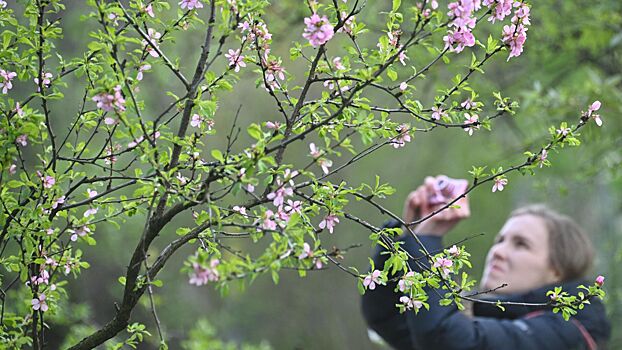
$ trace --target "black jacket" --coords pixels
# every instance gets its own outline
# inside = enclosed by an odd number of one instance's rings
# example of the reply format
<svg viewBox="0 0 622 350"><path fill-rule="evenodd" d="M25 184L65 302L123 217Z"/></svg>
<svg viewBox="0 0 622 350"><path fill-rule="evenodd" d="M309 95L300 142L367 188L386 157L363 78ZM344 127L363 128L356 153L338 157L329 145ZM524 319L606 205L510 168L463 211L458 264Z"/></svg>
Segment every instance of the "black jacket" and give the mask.
<svg viewBox="0 0 622 350"><path fill-rule="evenodd" d="M610 324L606 317L604 308L600 300L594 300L569 321L565 321L560 314L555 314L547 307L506 306L505 312L494 305L476 303L473 307L474 317L469 317L459 312L455 306L439 306L439 294L427 289L430 310L421 309L417 315L411 311L400 314L395 305L399 303L400 292L395 292L396 282L390 282L385 286L377 286L375 290L368 290L363 297L362 304L363 314L369 326L395 349L440 349L447 350L496 349L512 350L533 349L565 350L570 349L604 349L610 334ZM531 303L543 303L547 301L546 291L551 290L555 286L547 286L524 294L503 296L504 300ZM441 238L421 235L420 239L430 252L443 250ZM405 243L402 247L415 257L421 256L419 245L412 236L400 238ZM387 255L380 255L381 250L379 246L374 255L374 263L377 268L383 268ZM563 290L575 294L580 281L563 283Z"/></svg>

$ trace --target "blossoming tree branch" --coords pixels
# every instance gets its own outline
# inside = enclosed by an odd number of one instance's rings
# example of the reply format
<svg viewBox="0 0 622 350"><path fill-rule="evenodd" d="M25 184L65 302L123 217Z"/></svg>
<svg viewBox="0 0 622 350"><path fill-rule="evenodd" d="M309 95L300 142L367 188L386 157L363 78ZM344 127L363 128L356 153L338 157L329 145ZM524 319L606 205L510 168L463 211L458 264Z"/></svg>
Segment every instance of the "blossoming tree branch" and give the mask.
<svg viewBox="0 0 622 350"><path fill-rule="evenodd" d="M495 119L514 114L518 104L498 92L480 96L469 84L493 58L518 59L523 51L530 23L530 4L516 0L461 0L443 5L434 0L403 4L398 0L387 5L382 33L374 33L365 26L366 1L353 0L300 2L307 14L298 29L300 39L291 44L290 57L279 57L270 49L279 36L270 33L268 0L86 1L90 7L83 20L98 25L82 54L69 58L63 51L63 0L30 0L20 13L0 0L0 21L3 27L0 57L0 164L0 250L2 298L0 340L14 347L29 346L38 350L45 346L46 316L57 312L60 302L67 299L66 285L90 265L79 247L96 243L98 226L117 227L132 215L143 219L142 227L123 227L132 254L123 277L118 278L125 288L116 305L115 316L97 331L76 343L71 349L92 349L127 329L134 333L147 331L130 323L132 311L142 297L152 296L162 284L157 275L180 248L189 245L195 249L182 269L190 284L226 287L232 281L270 273L276 283L283 268L304 272L334 266L356 279L362 292L403 273L398 287L406 294L400 309L418 309L426 304L423 286L431 285L448 293L443 302L459 304L474 283L460 268L470 265L464 247L452 247L437 254L426 253L432 264L421 273L410 271L407 253L394 242L403 229L381 229L348 208L352 199L363 201L408 228L449 207L479 186L502 192L513 172L532 173L551 164L548 155L566 145L579 145L577 130L593 121L601 126L598 101L572 119L550 128L550 137L537 149L525 150L525 162L492 169L473 167L471 185L457 198L429 216L407 224L380 203L395 190L382 182L358 185L331 181L331 177L384 147L393 147L397 153L420 133L444 127L466 136L492 128ZM392 254L385 266L374 266L369 274L338 261L348 247L328 249L322 242L327 235L337 235L344 220L352 221L369 231L372 242L387 247ZM256 94L270 96L274 113L249 125L239 126L239 114L250 112L247 105L235 110L221 110L219 101L231 94L242 75L256 78ZM416 88L428 72L442 69L463 54L471 63L432 99L421 98ZM179 53L171 48L173 41L190 28L202 30L203 41L193 54L194 65L180 65ZM157 98L167 106L158 112L146 104L140 85L154 72L168 76ZM564 314L571 314L593 295L601 295L602 278L579 299L555 290L555 303ZM226 245L226 236L266 242L262 255L254 256ZM69 77L83 81L85 88L78 108L62 104ZM176 237L161 234L175 217L191 214L195 225L176 228ZM287 70L293 60L306 63L306 72L296 77ZM289 148L302 143L309 155L302 160ZM156 239L165 245L154 257L147 254ZM205 146L214 137L227 141L222 149ZM494 33L486 36L477 32L479 26L492 26ZM162 348L167 346L152 302ZM243 145L242 126L253 142Z"/></svg>

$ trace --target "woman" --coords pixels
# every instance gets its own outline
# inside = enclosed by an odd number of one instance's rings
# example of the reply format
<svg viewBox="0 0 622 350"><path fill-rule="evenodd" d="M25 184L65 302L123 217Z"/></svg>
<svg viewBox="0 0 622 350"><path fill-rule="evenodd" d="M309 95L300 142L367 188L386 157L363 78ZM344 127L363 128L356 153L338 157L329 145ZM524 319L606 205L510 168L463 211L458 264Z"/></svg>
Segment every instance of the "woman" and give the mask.
<svg viewBox="0 0 622 350"><path fill-rule="evenodd" d="M473 318L460 313L454 305L439 307L440 294L427 288L429 311L422 308L417 313L410 311L400 314L395 304L400 304L400 294L396 292L396 282L390 282L386 285L367 291L363 297L363 314L370 327L395 349L453 349L457 350L480 349L603 349L610 334L610 327L601 301L595 299L569 321L565 321L560 314L553 313L548 306L505 305L505 312L492 303L474 303ZM588 238L574 221L543 206L529 206L512 212L488 253L481 283L481 290L495 290L495 294L484 297L492 301L508 301L541 304L549 301L546 292L561 285L564 291L576 294L578 285L587 283L581 280L590 268L593 258L593 249ZM447 209L420 224L413 230L429 252L443 251L442 237L461 220L470 216L468 201L464 198L457 203L461 207ZM428 177L422 186L410 194L405 204L404 222L413 222L416 217L423 217L444 205L433 200L439 193L438 183L449 179L445 177ZM400 239L405 243L401 246L416 259L421 256L419 243L406 232ZM375 267L382 268L387 257L379 248L374 257ZM389 227L399 227L398 223L388 223ZM417 266L413 261L410 266Z"/></svg>

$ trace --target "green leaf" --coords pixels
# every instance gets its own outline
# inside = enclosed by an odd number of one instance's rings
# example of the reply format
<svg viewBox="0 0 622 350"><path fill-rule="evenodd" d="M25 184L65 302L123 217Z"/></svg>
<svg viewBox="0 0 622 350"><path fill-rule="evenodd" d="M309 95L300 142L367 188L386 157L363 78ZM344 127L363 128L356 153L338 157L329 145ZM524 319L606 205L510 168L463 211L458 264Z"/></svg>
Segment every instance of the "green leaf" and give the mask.
<svg viewBox="0 0 622 350"><path fill-rule="evenodd" d="M222 163L225 163L225 160L223 155L221 151L217 149L215 149L211 151L211 154L214 158Z"/></svg>
<svg viewBox="0 0 622 350"><path fill-rule="evenodd" d="M401 4L401 0L393 0L392 5L392 11L394 12L398 10Z"/></svg>
<svg viewBox="0 0 622 350"><path fill-rule="evenodd" d="M122 276L118 278L119 283L124 286L126 285L126 277Z"/></svg>
<svg viewBox="0 0 622 350"><path fill-rule="evenodd" d="M263 133L261 130L260 126L255 123L252 123L247 129L247 133L253 138L257 140L261 140L263 137Z"/></svg>
<svg viewBox="0 0 622 350"><path fill-rule="evenodd" d="M398 75L396 71L391 68L388 68L387 71L387 75L392 81L396 81L398 77Z"/></svg>

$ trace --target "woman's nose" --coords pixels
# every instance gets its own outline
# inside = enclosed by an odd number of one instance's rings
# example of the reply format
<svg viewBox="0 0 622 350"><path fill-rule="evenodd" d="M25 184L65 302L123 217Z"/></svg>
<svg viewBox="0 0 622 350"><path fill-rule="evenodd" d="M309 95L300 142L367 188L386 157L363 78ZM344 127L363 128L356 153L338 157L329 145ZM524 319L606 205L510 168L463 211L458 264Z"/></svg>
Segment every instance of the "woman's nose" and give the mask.
<svg viewBox="0 0 622 350"><path fill-rule="evenodd" d="M495 259L502 260L506 259L507 255L507 244L504 243L506 242L499 242L491 247L492 258Z"/></svg>

